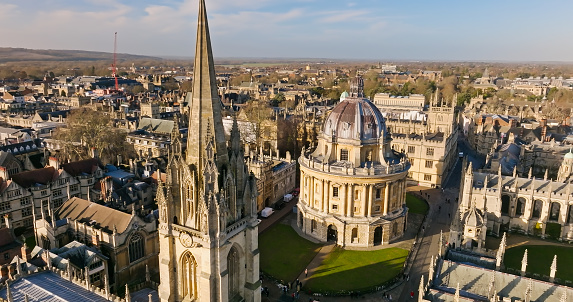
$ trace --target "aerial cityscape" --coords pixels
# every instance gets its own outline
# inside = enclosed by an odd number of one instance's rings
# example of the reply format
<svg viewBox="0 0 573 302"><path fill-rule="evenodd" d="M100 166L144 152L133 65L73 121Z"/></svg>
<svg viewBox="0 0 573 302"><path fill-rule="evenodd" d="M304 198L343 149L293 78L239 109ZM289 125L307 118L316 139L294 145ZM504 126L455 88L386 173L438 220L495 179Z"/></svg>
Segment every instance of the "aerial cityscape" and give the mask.
<svg viewBox="0 0 573 302"><path fill-rule="evenodd" d="M520 14L510 15L495 25L483 13L500 18L510 6L484 1L481 5L412 1L410 11L394 3L298 0L288 4L273 1L184 0L180 1L67 1L36 4L9 0L0 6L0 32L18 34L0 45L0 255L0 302L59 301L185 302L189 301L254 302L327 301L427 301L460 302L573 301L573 109L573 45L523 44L523 32L508 36L529 12L557 25L547 37L567 36L567 2L551 13L538 11L526 0ZM13 23L26 9L33 18L19 28ZM54 23L43 28L35 19L50 16ZM419 19L433 13L451 18ZM531 38L540 32L522 25ZM442 37L448 27L452 29L447 41ZM487 42L483 32L493 34Z"/></svg>

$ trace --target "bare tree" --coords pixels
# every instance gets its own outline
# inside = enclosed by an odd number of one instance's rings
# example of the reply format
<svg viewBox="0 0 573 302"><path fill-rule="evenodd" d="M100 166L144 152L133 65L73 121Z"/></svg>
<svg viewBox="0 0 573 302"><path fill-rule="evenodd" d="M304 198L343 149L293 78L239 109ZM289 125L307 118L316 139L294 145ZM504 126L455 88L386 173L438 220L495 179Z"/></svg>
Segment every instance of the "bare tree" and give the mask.
<svg viewBox="0 0 573 302"><path fill-rule="evenodd" d="M54 138L59 140L63 143L63 147L60 151L60 157L71 160L91 158L91 150L97 151L103 163L110 162L114 162L117 155L121 155L127 158L135 154L134 147L126 142L126 131L113 127L110 117L99 111L95 111L88 108L81 108L73 111L69 114L66 123L66 127L60 128L54 133Z"/></svg>

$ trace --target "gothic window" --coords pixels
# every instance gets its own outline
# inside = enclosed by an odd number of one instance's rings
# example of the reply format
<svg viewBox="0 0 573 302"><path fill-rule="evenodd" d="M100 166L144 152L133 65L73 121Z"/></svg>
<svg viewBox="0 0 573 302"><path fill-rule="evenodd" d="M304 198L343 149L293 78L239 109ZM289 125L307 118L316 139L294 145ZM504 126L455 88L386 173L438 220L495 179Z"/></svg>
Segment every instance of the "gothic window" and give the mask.
<svg viewBox="0 0 573 302"><path fill-rule="evenodd" d="M517 216L521 216L524 214L525 204L526 206L526 201L524 198L520 197L521 198L518 198L516 210L515 215Z"/></svg>
<svg viewBox="0 0 573 302"><path fill-rule="evenodd" d="M227 257L228 274L229 278L228 286L229 294L228 296L230 301L238 295L239 295L239 279L240 275L239 268L240 268L239 263L239 256L237 250L233 247L232 247Z"/></svg>
<svg viewBox="0 0 573 302"><path fill-rule="evenodd" d="M139 233L135 233L130 239L128 247L130 263L135 261L143 257L145 253L144 250L144 238Z"/></svg>
<svg viewBox="0 0 573 302"><path fill-rule="evenodd" d="M535 200L532 214L532 218L540 218L541 213L543 205L543 202L540 200Z"/></svg>
<svg viewBox="0 0 573 302"><path fill-rule="evenodd" d="M408 146L408 153L415 153L415 146Z"/></svg>
<svg viewBox="0 0 573 302"><path fill-rule="evenodd" d="M197 264L193 256L189 253L185 253L182 257L180 265L181 268L180 271L181 274L180 293L183 299L191 300L197 298Z"/></svg>
<svg viewBox="0 0 573 302"><path fill-rule="evenodd" d="M501 205L501 213L507 215L509 214L509 210L510 198L508 195L502 195L501 200L502 204Z"/></svg>
<svg viewBox="0 0 573 302"><path fill-rule="evenodd" d="M550 211L549 220L556 221L558 221L559 220L560 204L556 202L552 202L551 205Z"/></svg>
<svg viewBox="0 0 573 302"><path fill-rule="evenodd" d="M429 156L433 156L434 154L434 148L429 148L429 146L426 150L426 155Z"/></svg>

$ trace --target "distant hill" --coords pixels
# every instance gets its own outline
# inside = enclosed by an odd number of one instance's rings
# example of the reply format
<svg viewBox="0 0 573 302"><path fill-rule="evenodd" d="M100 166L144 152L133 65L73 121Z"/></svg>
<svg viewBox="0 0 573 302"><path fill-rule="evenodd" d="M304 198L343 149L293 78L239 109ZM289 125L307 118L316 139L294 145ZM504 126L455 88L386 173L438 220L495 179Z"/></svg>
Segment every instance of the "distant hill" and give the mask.
<svg viewBox="0 0 573 302"><path fill-rule="evenodd" d="M0 63L15 62L40 61L111 61L113 58L113 53L91 51L75 50L46 50L36 49L16 48L0 47ZM118 61L146 60L162 60L162 58L156 57L137 55L118 53L117 58Z"/></svg>

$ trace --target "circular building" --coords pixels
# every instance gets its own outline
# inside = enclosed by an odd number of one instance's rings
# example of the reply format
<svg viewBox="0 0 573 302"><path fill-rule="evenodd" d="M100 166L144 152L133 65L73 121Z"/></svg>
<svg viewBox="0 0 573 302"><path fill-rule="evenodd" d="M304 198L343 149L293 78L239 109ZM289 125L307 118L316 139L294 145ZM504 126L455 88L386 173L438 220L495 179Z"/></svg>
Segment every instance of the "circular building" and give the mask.
<svg viewBox="0 0 573 302"><path fill-rule="evenodd" d="M410 165L405 155L390 148L391 137L387 132L384 118L376 106L363 96L363 80L357 76L351 83L350 95L333 109L327 118L318 137L318 144L314 150L303 150L300 160L301 181L297 224L304 233L324 242L331 241L343 246L366 247L387 243L403 235L406 227L407 209L405 205L406 187L406 178Z"/></svg>

